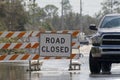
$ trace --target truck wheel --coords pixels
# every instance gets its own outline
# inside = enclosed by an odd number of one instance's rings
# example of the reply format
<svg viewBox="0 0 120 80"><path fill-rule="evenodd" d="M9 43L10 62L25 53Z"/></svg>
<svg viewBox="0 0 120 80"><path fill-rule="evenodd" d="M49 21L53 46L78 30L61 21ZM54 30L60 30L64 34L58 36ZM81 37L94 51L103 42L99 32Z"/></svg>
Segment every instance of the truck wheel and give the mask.
<svg viewBox="0 0 120 80"><path fill-rule="evenodd" d="M111 70L111 63L104 63L106 62L102 63L102 73L109 74L110 74Z"/></svg>
<svg viewBox="0 0 120 80"><path fill-rule="evenodd" d="M90 72L93 74L99 74L101 69L101 65L99 61L95 58L92 57L92 53L90 51L89 60L89 64Z"/></svg>

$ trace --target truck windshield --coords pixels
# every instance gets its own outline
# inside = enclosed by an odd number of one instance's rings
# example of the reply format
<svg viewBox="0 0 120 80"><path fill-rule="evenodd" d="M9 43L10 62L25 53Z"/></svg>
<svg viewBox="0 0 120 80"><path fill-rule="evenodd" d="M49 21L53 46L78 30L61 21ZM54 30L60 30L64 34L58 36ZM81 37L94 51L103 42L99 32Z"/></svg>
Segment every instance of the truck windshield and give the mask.
<svg viewBox="0 0 120 80"><path fill-rule="evenodd" d="M103 20L101 25L100 28L114 28L112 27L116 28L114 27L120 27L120 16L106 16Z"/></svg>

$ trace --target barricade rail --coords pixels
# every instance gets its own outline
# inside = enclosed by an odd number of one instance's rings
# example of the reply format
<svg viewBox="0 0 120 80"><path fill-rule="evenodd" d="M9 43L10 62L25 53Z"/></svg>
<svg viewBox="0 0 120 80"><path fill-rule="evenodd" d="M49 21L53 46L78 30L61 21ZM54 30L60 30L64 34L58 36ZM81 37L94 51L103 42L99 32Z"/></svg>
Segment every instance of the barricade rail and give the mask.
<svg viewBox="0 0 120 80"><path fill-rule="evenodd" d="M1 41L0 46L0 50L4 50L19 49L25 49L26 51L26 53L16 54L17 53L13 54L9 54L8 56L8 53L7 53L0 55L0 62L8 61L23 60L42 60L57 59L71 59L69 60L75 59L79 59L80 55L80 50L79 53L71 53L69 57L53 56L55 57L51 56L44 56L44 57L40 55L40 50L39 52L40 46L40 39L41 33L50 33L54 34L58 33L67 34L71 34L72 38L72 42L71 45L72 49L78 49L79 51L80 46L78 36L79 36L79 32L81 31L77 30L73 31L65 30L63 31L41 31L43 32L39 31L15 31L17 32L8 31L0 32L0 38L18 38L18 42L13 43L13 42L6 43L4 42L2 43ZM38 51L36 52L37 51L32 51L32 53L29 51L34 50L33 49ZM31 70L31 67L30 68Z"/></svg>

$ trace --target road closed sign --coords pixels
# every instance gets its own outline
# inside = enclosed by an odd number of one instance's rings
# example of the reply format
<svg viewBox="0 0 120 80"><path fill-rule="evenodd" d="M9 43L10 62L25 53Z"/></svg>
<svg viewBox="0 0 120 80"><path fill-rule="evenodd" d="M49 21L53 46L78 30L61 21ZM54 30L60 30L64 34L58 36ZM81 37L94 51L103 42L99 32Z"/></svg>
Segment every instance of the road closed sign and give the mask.
<svg viewBox="0 0 120 80"><path fill-rule="evenodd" d="M52 57L58 56L69 57L71 53L71 34L55 34L51 33L49 34L47 33L43 34L45 33L41 34L40 39L40 56L54 56Z"/></svg>

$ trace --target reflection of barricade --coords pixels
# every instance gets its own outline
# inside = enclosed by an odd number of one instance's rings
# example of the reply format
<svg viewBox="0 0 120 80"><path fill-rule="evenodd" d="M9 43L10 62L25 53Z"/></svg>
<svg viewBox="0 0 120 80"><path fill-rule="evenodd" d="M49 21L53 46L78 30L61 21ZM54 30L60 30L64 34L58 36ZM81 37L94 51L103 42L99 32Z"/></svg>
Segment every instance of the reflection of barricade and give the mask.
<svg viewBox="0 0 120 80"><path fill-rule="evenodd" d="M78 51L80 47L79 42L77 37L79 36L79 31L69 31L65 30L67 31L43 31L45 32L36 31L20 32L0 32L0 38L16 38L17 36L18 40L18 44L17 42L15 43L0 43L0 49L8 50L11 49L25 49L25 53L18 54L16 53L12 54L10 52L8 56L8 53L2 53L2 55L0 55L0 61L2 62L7 61L22 60L29 60L30 70L33 65L36 68L34 69L38 68L40 70L38 67L35 66L42 65L38 62L34 63L31 63L31 60L42 60L57 59L70 59L70 70L72 70L71 66L73 66L72 61L72 59L78 59L80 56L80 54L73 53L68 57L54 56L55 57L49 56L43 56L45 57L40 56L40 37L41 33L50 33L55 34L57 33L68 34L68 33L72 35L72 44L71 42L72 49L78 49ZM78 52L80 53L80 51Z"/></svg>

